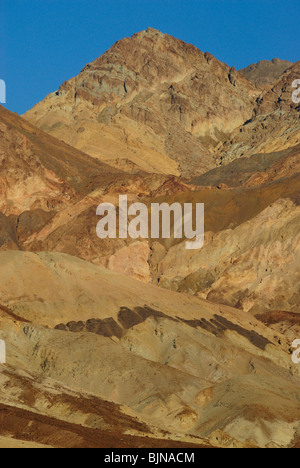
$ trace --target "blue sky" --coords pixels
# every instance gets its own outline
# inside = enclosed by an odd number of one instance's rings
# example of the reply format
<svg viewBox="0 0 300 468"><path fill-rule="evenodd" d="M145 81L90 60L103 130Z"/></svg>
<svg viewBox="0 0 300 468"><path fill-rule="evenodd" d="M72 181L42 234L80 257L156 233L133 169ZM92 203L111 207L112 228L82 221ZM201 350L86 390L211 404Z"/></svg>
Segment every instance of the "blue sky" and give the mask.
<svg viewBox="0 0 300 468"><path fill-rule="evenodd" d="M22 114L49 93L55 91L62 82L78 74L83 67L106 51L115 41L145 29L150 26L194 44L204 52L208 51L224 62L239 69L257 61L277 57L295 62L300 59L299 19L300 15L300 0L105 0L0 0L0 79L6 80L7 92L7 102L6 107L15 112Z"/></svg>

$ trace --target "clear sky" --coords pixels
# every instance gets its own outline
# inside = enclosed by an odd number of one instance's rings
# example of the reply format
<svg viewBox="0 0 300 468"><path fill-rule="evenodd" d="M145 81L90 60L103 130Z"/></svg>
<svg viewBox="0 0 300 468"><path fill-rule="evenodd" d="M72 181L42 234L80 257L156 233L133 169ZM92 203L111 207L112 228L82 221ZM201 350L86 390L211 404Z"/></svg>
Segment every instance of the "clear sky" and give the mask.
<svg viewBox="0 0 300 468"><path fill-rule="evenodd" d="M239 69L259 60L277 57L295 62L300 59L300 0L45 0L0 0L0 79L5 80L7 88L7 108L20 114L25 112L49 93L57 90L61 83L78 74L85 65L105 52L115 41L151 26L197 46L204 52L208 51L224 62Z"/></svg>

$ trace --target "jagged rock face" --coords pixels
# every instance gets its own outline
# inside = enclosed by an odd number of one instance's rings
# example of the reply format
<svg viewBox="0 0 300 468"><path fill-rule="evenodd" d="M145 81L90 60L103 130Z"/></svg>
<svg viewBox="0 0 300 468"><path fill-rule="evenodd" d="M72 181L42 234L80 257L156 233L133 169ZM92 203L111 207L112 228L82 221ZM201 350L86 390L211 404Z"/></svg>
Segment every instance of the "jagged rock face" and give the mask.
<svg viewBox="0 0 300 468"><path fill-rule="evenodd" d="M258 85L262 87L266 87L270 85L280 77L287 69L293 65L292 62L275 58L272 61L264 60L257 62L259 63L252 64L245 68L240 70L241 73L251 81Z"/></svg>
<svg viewBox="0 0 300 468"><path fill-rule="evenodd" d="M63 84L57 92L50 95L42 102L25 114L26 119L55 136L101 160L130 171L140 168L146 171L168 173L189 177L206 171L215 165L210 150L224 140L229 133L251 118L255 100L261 92L237 71L220 62L208 53L204 54L195 47L155 30L149 29L117 43L101 57L86 66L78 76Z"/></svg>

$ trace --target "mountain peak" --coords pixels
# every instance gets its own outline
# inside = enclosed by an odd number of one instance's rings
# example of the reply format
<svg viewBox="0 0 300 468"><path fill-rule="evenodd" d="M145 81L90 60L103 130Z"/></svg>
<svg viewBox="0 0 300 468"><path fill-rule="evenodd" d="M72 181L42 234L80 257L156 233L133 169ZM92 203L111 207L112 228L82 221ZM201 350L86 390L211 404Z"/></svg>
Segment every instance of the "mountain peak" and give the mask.
<svg viewBox="0 0 300 468"><path fill-rule="evenodd" d="M47 98L26 114L26 118L55 136L97 158L120 169L120 158L123 169L132 171L131 163L142 170L186 176L200 174L216 165L211 150L225 139L227 134L251 118L253 111L253 100L259 93L254 85L237 72L192 45L151 27L117 42L104 54L86 66L78 76L64 83L57 92ZM216 86L220 91L221 97L216 99ZM153 145L153 138L157 138L158 144ZM124 137L120 131L126 132Z"/></svg>
<svg viewBox="0 0 300 468"><path fill-rule="evenodd" d="M146 33L150 34L154 34L157 35L155 34L163 35L163 33L161 31L151 27L148 27L146 31Z"/></svg>
<svg viewBox="0 0 300 468"><path fill-rule="evenodd" d="M145 30L143 30L132 35L130 39L142 39L140 40L147 39L151 39L155 40L159 39L163 39L166 35L159 30L156 29L151 27L149 27Z"/></svg>

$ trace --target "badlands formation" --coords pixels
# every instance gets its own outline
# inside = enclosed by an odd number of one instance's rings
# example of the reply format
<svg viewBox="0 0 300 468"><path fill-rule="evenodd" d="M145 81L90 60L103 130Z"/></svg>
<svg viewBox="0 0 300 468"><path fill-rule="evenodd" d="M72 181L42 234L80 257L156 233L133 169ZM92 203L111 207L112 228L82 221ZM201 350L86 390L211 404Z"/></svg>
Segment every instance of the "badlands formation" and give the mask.
<svg viewBox="0 0 300 468"><path fill-rule="evenodd" d="M300 106L292 101L292 82L300 77L300 62L264 61L239 71L220 62L210 54L156 30L151 29L122 40L20 118L0 106L0 339L6 342L6 364L0 364L0 447L300 447L300 365L293 361L293 341L300 338ZM116 203L121 193L134 203L205 203L205 246L199 250L186 250L185 239L98 239L96 207L103 202Z"/></svg>

